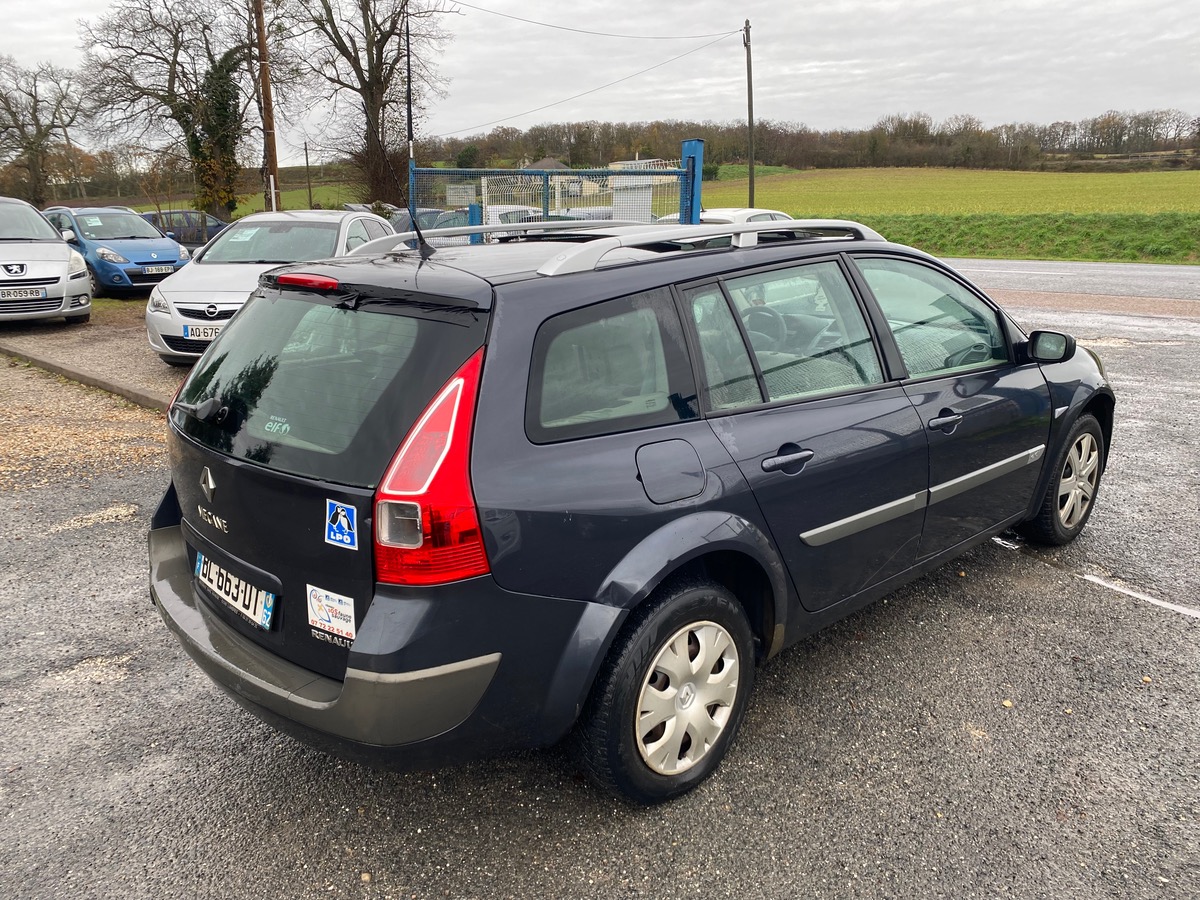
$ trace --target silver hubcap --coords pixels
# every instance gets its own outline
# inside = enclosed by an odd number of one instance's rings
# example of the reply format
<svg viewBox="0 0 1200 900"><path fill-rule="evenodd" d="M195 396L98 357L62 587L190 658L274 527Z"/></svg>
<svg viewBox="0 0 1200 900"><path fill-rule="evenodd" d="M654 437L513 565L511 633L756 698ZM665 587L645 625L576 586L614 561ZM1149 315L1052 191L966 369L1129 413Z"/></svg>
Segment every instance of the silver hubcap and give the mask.
<svg viewBox="0 0 1200 900"><path fill-rule="evenodd" d="M1060 479L1058 491L1058 514L1061 525L1068 529L1076 527L1089 509L1097 484L1099 473L1099 455L1097 443L1091 434L1082 434L1068 453Z"/></svg>
<svg viewBox="0 0 1200 900"><path fill-rule="evenodd" d="M733 638L723 627L709 620L681 628L668 640L650 666L639 696L635 727L639 752L648 766L660 775L675 775L690 769L709 752L727 725L736 698L739 674L739 657Z"/></svg>

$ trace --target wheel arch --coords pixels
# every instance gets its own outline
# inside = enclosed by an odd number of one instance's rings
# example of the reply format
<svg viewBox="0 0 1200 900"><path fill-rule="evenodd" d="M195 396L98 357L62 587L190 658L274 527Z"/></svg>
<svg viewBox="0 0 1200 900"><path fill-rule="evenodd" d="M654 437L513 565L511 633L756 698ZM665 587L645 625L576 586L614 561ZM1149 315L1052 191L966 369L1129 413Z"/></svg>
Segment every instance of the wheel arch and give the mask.
<svg viewBox="0 0 1200 900"><path fill-rule="evenodd" d="M714 511L697 513L675 521L649 535L623 558L605 579L596 599L605 604L632 610L644 602L667 582L690 577L710 579L729 589L743 606L759 646L759 659L769 658L782 650L788 615L788 575L769 538L756 525L737 515Z"/></svg>

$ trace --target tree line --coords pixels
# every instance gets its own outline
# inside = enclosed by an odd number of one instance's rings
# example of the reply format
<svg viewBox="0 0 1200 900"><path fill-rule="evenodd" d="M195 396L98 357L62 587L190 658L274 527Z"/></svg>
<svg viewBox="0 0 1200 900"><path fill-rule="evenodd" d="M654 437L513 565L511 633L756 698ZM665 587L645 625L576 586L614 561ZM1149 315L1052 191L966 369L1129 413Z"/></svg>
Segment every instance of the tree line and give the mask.
<svg viewBox="0 0 1200 900"><path fill-rule="evenodd" d="M1091 159L1101 156L1179 152L1185 165L1197 164L1193 151L1200 146L1200 119L1177 109L1142 112L1111 111L1075 122L1062 121L1049 124L1009 123L987 129L979 118L962 114L938 123L924 113L886 115L869 128L821 131L799 123L766 120L755 123L756 164L797 168L924 166L1024 169L1054 161ZM683 139L704 138L706 163L744 163L748 157L747 122L660 121L627 123L587 122L542 124L523 130L507 126L465 138L437 138L424 142L429 156L467 166L510 165L521 160L536 161L550 155L573 167L599 167L616 160L639 158L677 159Z"/></svg>

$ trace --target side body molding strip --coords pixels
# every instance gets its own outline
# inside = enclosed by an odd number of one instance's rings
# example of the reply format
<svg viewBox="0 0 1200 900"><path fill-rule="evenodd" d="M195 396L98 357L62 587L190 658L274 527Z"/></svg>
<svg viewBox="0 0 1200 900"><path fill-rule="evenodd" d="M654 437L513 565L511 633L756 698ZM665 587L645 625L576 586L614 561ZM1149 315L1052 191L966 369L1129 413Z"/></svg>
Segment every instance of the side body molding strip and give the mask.
<svg viewBox="0 0 1200 900"><path fill-rule="evenodd" d="M1041 460L1045 452L1045 445L1039 445L1025 451L929 489L856 514L802 533L799 538L808 546L821 546L876 526L975 488L983 484Z"/></svg>

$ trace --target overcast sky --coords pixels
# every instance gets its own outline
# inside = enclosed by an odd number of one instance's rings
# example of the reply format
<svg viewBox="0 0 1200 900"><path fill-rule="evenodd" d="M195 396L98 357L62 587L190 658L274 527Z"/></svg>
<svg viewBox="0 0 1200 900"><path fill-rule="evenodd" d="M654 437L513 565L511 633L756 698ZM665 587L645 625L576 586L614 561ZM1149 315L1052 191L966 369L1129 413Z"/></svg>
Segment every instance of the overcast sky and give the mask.
<svg viewBox="0 0 1200 900"><path fill-rule="evenodd" d="M1032 0L867 0L815 3L775 0L696 0L666 3L661 0L474 0L444 20L452 38L439 62L449 93L432 104L423 130L428 134L474 134L499 124L522 128L549 121L686 119L728 121L746 117L746 68L741 36L656 40L578 34L516 21L480 9L571 28L622 35L683 36L739 32L746 18L752 23L755 118L799 122L818 129L867 127L889 113L925 112L937 122L957 113L975 115L988 127L1014 121L1078 120L1112 109L1135 111L1173 107L1200 116L1200 14L1190 1L1096 0L1077 4ZM44 59L71 66L80 60L75 21L104 14L106 0L38 0L38 16L15 15L0 34L0 52L29 67ZM570 98L658 65L649 71L576 99ZM295 160L295 153L282 146L280 156Z"/></svg>

